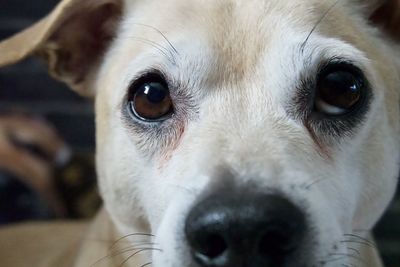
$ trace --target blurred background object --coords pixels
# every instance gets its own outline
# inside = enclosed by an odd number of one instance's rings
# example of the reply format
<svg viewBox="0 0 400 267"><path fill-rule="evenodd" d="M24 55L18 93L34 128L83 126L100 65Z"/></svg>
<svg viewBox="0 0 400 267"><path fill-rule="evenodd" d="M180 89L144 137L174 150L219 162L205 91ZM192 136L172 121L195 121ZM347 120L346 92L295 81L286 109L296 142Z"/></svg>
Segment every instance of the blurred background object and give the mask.
<svg viewBox="0 0 400 267"><path fill-rule="evenodd" d="M100 204L95 182L94 159L94 125L93 104L90 100L84 99L74 93L65 86L49 77L45 64L39 60L32 58L16 65L0 69L0 115L7 117L13 114L24 114L29 117L41 118L47 122L48 126L53 125L61 139L67 143L72 153L70 159L62 166L56 165L50 167L54 180L55 194L61 199L64 212L58 212L44 202L42 193L38 194L32 187L22 182L19 174L0 169L0 199L1 203L0 216L0 223L12 222L27 219L39 219L54 218L66 216L70 218L86 218L92 216L96 211ZM6 38L32 24L44 16L57 4L59 0L28 1L23 0L0 0L0 40ZM21 150L25 150L37 158L42 157L40 149L35 148L35 144L15 144ZM24 164L22 161L15 164Z"/></svg>
<svg viewBox="0 0 400 267"><path fill-rule="evenodd" d="M56 167L65 165L69 160L69 150L64 142L57 134L54 128L44 121L43 119L13 112L0 114L0 208L0 223L4 224L22 220L23 219L43 219L53 217L64 217L67 215L65 206L58 192L56 182L54 178L54 171Z"/></svg>
<svg viewBox="0 0 400 267"><path fill-rule="evenodd" d="M58 193L65 206L67 216L74 218L86 218L92 216L100 204L95 185L95 176L93 159L94 149L94 126L93 105L87 100L81 98L61 84L50 78L43 63L35 59L30 59L18 65L0 69L0 111L23 110L35 116L40 116L44 118L55 126L59 134L71 147L73 157L64 168L54 169ZM59 1L54 0L29 1L25 0L0 0L0 39L4 39L30 25L48 13ZM378 225L375 231L378 245L387 267L400 267L400 197L398 196L387 213ZM46 218L54 216L41 206L39 207L29 207L42 217ZM34 192L26 193L29 189L23 184L15 185L9 188L15 187L29 195L24 200L37 197ZM10 190L8 195L1 195L0 199L11 197L6 203L14 203L13 196ZM12 181L7 173L8 179L3 180L0 172L0 187ZM21 216L16 219L25 219L35 217L31 216Z"/></svg>

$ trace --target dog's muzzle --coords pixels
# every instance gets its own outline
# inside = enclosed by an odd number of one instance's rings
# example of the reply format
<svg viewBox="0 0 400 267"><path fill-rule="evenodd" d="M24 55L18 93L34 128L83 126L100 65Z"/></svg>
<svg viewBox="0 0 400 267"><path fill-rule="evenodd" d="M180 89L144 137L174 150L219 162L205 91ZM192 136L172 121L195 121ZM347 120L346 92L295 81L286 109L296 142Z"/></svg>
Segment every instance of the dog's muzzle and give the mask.
<svg viewBox="0 0 400 267"><path fill-rule="evenodd" d="M193 259L202 267L242 267L246 266L257 267L275 266L274 267L293 265L298 266L295 261L303 244L307 231L307 226L304 214L298 207L284 197L277 194L258 194L230 192L211 195L199 203L191 210L186 220L185 231L187 240L191 250Z"/></svg>

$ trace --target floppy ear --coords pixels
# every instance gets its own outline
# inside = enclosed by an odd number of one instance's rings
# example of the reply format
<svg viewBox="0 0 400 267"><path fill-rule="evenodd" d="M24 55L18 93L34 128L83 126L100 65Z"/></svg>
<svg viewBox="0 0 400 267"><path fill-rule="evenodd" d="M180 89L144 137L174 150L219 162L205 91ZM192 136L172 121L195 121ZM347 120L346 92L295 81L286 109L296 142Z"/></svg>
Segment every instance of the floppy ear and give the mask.
<svg viewBox="0 0 400 267"><path fill-rule="evenodd" d="M368 14L371 21L380 27L395 40L400 41L400 0L365 0L361 2L365 5L366 11Z"/></svg>
<svg viewBox="0 0 400 267"><path fill-rule="evenodd" d="M89 96L93 94L90 90L92 80L103 56L110 43L113 38L116 28L118 22L122 12L122 0L63 0L54 10L51 14L26 30L4 41L0 42L0 67L13 64L31 55L37 55L45 59L48 64L50 74L56 78L66 83L73 89L83 95Z"/></svg>

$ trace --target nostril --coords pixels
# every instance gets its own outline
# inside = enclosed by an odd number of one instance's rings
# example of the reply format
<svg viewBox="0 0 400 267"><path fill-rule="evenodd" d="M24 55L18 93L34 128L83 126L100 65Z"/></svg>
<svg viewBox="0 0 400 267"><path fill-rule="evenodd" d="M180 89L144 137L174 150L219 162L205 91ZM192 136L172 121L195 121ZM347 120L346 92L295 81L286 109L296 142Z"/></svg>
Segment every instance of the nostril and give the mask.
<svg viewBox="0 0 400 267"><path fill-rule="evenodd" d="M214 234L207 237L207 241L206 243L207 245L202 253L208 257L212 259L222 255L227 249L228 247L224 239L220 236L216 234Z"/></svg>
<svg viewBox="0 0 400 267"><path fill-rule="evenodd" d="M217 234L204 234L198 238L197 237L197 241L193 245L193 247L196 252L194 253L203 258L204 258L204 256L211 260L219 257L223 255L228 248L228 246L226 242L222 236Z"/></svg>
<svg viewBox="0 0 400 267"><path fill-rule="evenodd" d="M290 235L282 229L278 228L274 229L270 229L262 235L258 245L258 252L262 255L282 255L282 253L287 253L294 249Z"/></svg>

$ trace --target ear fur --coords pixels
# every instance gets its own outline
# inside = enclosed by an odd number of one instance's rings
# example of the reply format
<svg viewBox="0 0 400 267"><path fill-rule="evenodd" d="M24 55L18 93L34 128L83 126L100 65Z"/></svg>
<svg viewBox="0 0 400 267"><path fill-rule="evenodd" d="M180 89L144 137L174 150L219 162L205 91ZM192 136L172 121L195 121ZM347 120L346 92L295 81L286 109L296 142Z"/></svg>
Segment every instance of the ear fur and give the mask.
<svg viewBox="0 0 400 267"><path fill-rule="evenodd" d="M361 4L363 9L365 13L372 23L383 29L383 31L395 40L400 41L400 0L356 0L357 4Z"/></svg>
<svg viewBox="0 0 400 267"><path fill-rule="evenodd" d="M0 42L0 67L13 64L31 55L37 55L45 59L48 63L50 73L56 78L66 83L73 89L83 95L93 95L90 90L92 78L106 50L114 35L116 26L122 12L123 5L121 0L63 0L54 10L51 14L26 30L4 41Z"/></svg>
<svg viewBox="0 0 400 267"><path fill-rule="evenodd" d="M375 10L370 19L379 26L383 28L385 32L389 34L395 41L400 41L400 0L388 0L382 1L381 5Z"/></svg>

